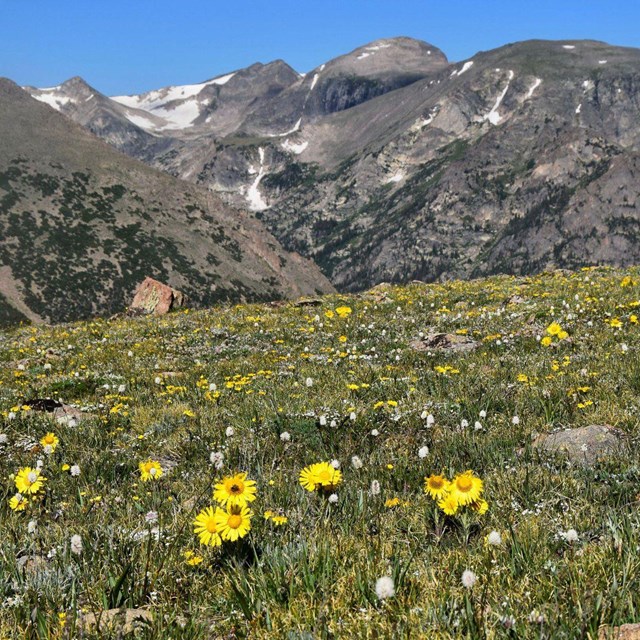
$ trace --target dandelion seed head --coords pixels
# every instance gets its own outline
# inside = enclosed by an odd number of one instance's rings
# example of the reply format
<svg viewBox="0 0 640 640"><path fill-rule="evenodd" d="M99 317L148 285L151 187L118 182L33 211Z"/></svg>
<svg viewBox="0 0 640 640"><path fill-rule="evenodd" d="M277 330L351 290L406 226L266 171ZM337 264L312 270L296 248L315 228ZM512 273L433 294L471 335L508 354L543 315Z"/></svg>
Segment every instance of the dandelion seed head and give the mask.
<svg viewBox="0 0 640 640"><path fill-rule="evenodd" d="M83 545L81 536L75 533L70 540L70 548L72 553L76 555L80 555L83 549Z"/></svg>
<svg viewBox="0 0 640 640"><path fill-rule="evenodd" d="M491 531L487 537L487 541L489 545L499 547L502 543L502 537L499 532L494 530L495 531Z"/></svg>
<svg viewBox="0 0 640 640"><path fill-rule="evenodd" d="M381 600L387 599L393 597L395 594L395 587L394 582L392 577L388 576L383 576L376 581L375 589L377 597Z"/></svg>
<svg viewBox="0 0 640 640"><path fill-rule="evenodd" d="M461 581L464 587L468 589L472 589L477 581L477 575L473 571L469 570L464 570L461 577Z"/></svg>
<svg viewBox="0 0 640 640"><path fill-rule="evenodd" d="M354 469L358 470L362 468L363 464L363 463L360 457L356 455L353 455L351 459L351 463Z"/></svg>
<svg viewBox="0 0 640 640"><path fill-rule="evenodd" d="M280 434L280 440L283 442L288 442L291 440L291 436L289 432L285 431Z"/></svg>
<svg viewBox="0 0 640 640"><path fill-rule="evenodd" d="M424 446L419 449L418 454L419 458L423 459L427 457L429 453L429 448L426 446Z"/></svg>

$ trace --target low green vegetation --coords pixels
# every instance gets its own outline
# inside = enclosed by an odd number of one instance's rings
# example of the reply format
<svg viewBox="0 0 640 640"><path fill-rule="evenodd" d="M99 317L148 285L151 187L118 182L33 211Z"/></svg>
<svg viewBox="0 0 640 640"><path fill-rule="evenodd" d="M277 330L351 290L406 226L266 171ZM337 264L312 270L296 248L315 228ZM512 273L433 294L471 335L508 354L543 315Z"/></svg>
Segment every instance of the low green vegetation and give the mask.
<svg viewBox="0 0 640 640"><path fill-rule="evenodd" d="M0 637L279 638L596 638L602 626L639 621L640 369L640 271L591 268L576 272L554 272L528 278L501 277L433 285L383 286L356 296L330 296L300 304L224 306L157 317L103 320L52 326L24 326L0 333L0 514ZM535 447L537 436L586 425L610 425L620 430L620 453L586 464ZM144 611L136 629L97 630L91 620L114 608ZM76 408L74 415L47 412L47 396ZM428 342L438 332L451 339Z"/></svg>

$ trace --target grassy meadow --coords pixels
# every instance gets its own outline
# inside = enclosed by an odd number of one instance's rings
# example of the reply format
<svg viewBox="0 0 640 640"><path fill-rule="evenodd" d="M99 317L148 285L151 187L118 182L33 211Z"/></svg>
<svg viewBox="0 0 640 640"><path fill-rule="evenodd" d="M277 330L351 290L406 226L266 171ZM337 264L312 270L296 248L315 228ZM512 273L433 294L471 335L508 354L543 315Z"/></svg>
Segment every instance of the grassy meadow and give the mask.
<svg viewBox="0 0 640 640"><path fill-rule="evenodd" d="M382 286L361 295L335 295L301 304L226 306L153 318L120 318L54 326L25 326L0 332L0 638L286 638L597 638L601 626L640 621L640 325L640 271L591 268L579 271L428 285ZM624 435L621 453L586 466L533 447L535 437L557 430L594 424L616 426ZM434 332L456 335L476 348L455 349L419 347ZM143 611L137 625L103 624L101 612L118 608ZM82 414L61 420L33 400L59 399Z"/></svg>

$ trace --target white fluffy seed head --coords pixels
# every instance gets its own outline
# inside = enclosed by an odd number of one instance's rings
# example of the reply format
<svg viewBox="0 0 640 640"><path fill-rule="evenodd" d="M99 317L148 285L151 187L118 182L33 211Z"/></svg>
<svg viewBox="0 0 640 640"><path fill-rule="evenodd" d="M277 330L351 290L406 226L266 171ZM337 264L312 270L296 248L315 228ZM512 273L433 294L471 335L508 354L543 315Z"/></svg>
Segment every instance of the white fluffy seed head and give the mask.
<svg viewBox="0 0 640 640"><path fill-rule="evenodd" d="M75 477L79 476L81 472L80 467L76 464L75 464L70 467L70 475L74 477Z"/></svg>
<svg viewBox="0 0 640 640"><path fill-rule="evenodd" d="M466 570L462 572L461 581L465 588L469 589L473 588L476 583L477 579L477 575L473 571L469 570Z"/></svg>
<svg viewBox="0 0 640 640"><path fill-rule="evenodd" d="M564 537L567 542L572 543L577 542L579 539L578 533L575 529L571 528L565 532Z"/></svg>
<svg viewBox="0 0 640 640"><path fill-rule="evenodd" d="M307 377L305 383L307 387L312 387L313 385L313 380L311 377Z"/></svg>
<svg viewBox="0 0 640 640"><path fill-rule="evenodd" d="M81 555L83 548L82 539L80 535L76 534L71 537L70 544L71 552L76 555Z"/></svg>
<svg viewBox="0 0 640 640"><path fill-rule="evenodd" d="M291 436L289 432L285 431L280 434L280 440L283 442L288 442L291 440Z"/></svg>
<svg viewBox="0 0 640 640"><path fill-rule="evenodd" d="M339 460L335 459L333 459L330 464L335 469L339 469L341 465L340 464Z"/></svg>
<svg viewBox="0 0 640 640"><path fill-rule="evenodd" d="M427 457L429 453L429 448L426 446L424 446L419 449L418 454L419 458L423 459Z"/></svg>
<svg viewBox="0 0 640 640"><path fill-rule="evenodd" d="M225 433L227 437L231 437L234 435L235 431L233 427L229 426L226 430Z"/></svg>
<svg viewBox="0 0 640 640"><path fill-rule="evenodd" d="M363 464L362 461L359 456L355 455L351 457L351 463L354 469L358 470L362 468Z"/></svg>
<svg viewBox="0 0 640 640"><path fill-rule="evenodd" d="M338 495L335 493L331 493L328 499L329 503L334 504L336 504L338 501Z"/></svg>
<svg viewBox="0 0 640 640"><path fill-rule="evenodd" d="M493 530L495 531L491 531L487 537L487 541L489 545L494 546L500 546L502 543L502 539L501 534L497 531Z"/></svg>
<svg viewBox="0 0 640 640"><path fill-rule="evenodd" d="M387 599L393 597L395 594L395 588L393 578L389 576L383 576L376 581L375 589L377 597L381 600Z"/></svg>
<svg viewBox="0 0 640 640"><path fill-rule="evenodd" d="M371 484L371 488L370 489L371 495L376 496L380 494L381 490L380 484L378 480L373 480Z"/></svg>

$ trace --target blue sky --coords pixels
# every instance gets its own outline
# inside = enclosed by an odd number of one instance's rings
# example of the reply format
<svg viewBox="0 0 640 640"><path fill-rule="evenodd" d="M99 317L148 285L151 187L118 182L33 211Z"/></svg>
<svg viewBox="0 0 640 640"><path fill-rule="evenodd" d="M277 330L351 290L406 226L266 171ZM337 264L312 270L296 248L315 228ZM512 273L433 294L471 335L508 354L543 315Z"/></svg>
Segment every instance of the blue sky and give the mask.
<svg viewBox="0 0 640 640"><path fill-rule="evenodd" d="M135 93L171 84L197 82L250 64L282 58L299 71L306 71L331 58L378 38L404 35L422 39L442 49L451 61L463 60L478 51L525 39L597 39L620 45L640 47L640 0L629 0L451 0L272 0L268 1L170 0L0 0L0 76L6 76L23 85L52 86L78 74L107 95Z"/></svg>

